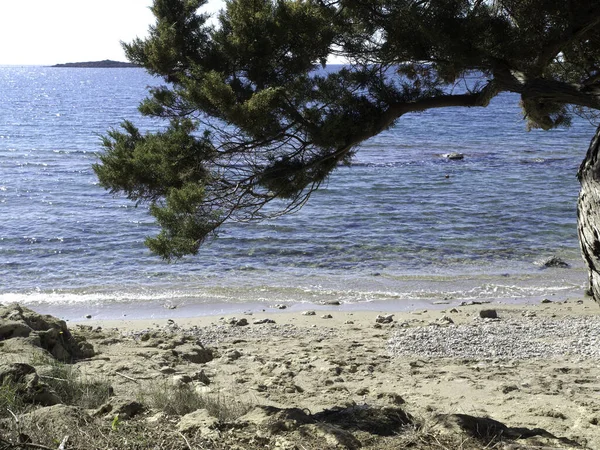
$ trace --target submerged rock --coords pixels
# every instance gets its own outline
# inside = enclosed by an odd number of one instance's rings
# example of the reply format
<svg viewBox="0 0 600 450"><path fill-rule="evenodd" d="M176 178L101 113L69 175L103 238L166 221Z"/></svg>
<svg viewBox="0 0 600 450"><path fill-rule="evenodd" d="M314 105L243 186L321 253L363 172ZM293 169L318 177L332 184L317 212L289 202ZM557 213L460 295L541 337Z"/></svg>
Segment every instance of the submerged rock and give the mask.
<svg viewBox="0 0 600 450"><path fill-rule="evenodd" d="M543 268L551 268L549 267L558 268L569 268L570 266L569 264L560 258L556 256L553 256L541 262L542 269Z"/></svg>
<svg viewBox="0 0 600 450"><path fill-rule="evenodd" d="M449 160L460 160L464 159L464 154L456 152L452 152L447 154L441 155L445 158Z"/></svg>

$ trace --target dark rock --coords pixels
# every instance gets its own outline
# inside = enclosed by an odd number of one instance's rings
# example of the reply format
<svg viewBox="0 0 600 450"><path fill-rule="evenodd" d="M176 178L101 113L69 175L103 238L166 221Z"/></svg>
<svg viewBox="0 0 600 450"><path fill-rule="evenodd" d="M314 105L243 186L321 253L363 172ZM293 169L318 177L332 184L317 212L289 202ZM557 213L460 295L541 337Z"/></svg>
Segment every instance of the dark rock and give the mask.
<svg viewBox="0 0 600 450"><path fill-rule="evenodd" d="M307 410L296 408L281 409L273 406L258 406L236 421L239 426L251 426L256 427L258 436L280 436L284 433L295 432L307 439L321 444L318 448L342 448L353 450L361 448L362 444L354 434L355 432L375 434L381 436L392 436L398 433L405 427L413 423L413 419L401 409L396 407L375 408L367 405L358 406L354 405L349 407L341 407L323 411L315 414L307 414Z"/></svg>
<svg viewBox="0 0 600 450"><path fill-rule="evenodd" d="M447 154L441 155L445 158L451 160L460 160L464 159L464 154L456 152L452 152Z"/></svg>
<svg viewBox="0 0 600 450"><path fill-rule="evenodd" d="M18 337L28 337L32 331L30 327L23 323L15 321L9 320L0 319L0 340L4 340L13 338Z"/></svg>
<svg viewBox="0 0 600 450"><path fill-rule="evenodd" d="M249 324L247 320L248 319L242 318L238 320L233 324L236 326L245 326L249 325Z"/></svg>
<svg viewBox="0 0 600 450"><path fill-rule="evenodd" d="M406 403L406 402L399 394L395 393L387 392L383 392L385 393L380 393L377 395L377 399L385 399L387 400L391 403L395 405L401 405Z"/></svg>
<svg viewBox="0 0 600 450"><path fill-rule="evenodd" d="M178 374L173 377L173 384L177 386L181 386L182 385L191 383L193 380L191 376L186 374Z"/></svg>
<svg viewBox="0 0 600 450"><path fill-rule="evenodd" d="M232 362L239 359L243 355L237 350L233 349L228 351L223 355L223 359L227 361Z"/></svg>
<svg viewBox="0 0 600 450"><path fill-rule="evenodd" d="M480 305L490 303L490 301L462 301L459 306L467 306Z"/></svg>
<svg viewBox="0 0 600 450"><path fill-rule="evenodd" d="M292 408L282 409L272 406L257 406L245 415L241 417L238 421L254 424L260 429L270 434L275 434L286 431L295 431L299 426L315 422L304 410L297 408Z"/></svg>
<svg viewBox="0 0 600 450"><path fill-rule="evenodd" d="M488 444L494 440L505 438L510 439L525 439L536 436L552 439L558 439L564 443L574 443L566 438L557 438L546 430L539 428L530 429L522 427L510 427L498 421L491 418L470 416L466 414L443 414L436 416L437 423L450 432L454 434L463 432Z"/></svg>
<svg viewBox="0 0 600 450"><path fill-rule="evenodd" d="M547 304L554 303L549 299L546 298L542 300L541 303L543 304Z"/></svg>
<svg viewBox="0 0 600 450"><path fill-rule="evenodd" d="M460 433L465 432L471 436L479 439L488 440L498 439L506 435L508 428L505 424L490 418L484 418L472 416L465 414L445 414L436 416L437 423L452 433Z"/></svg>
<svg viewBox="0 0 600 450"><path fill-rule="evenodd" d="M511 392L519 390L518 386L514 385L504 385L500 387L500 391L504 394L507 394Z"/></svg>
<svg viewBox="0 0 600 450"><path fill-rule="evenodd" d="M104 416L108 419L113 419L117 414L119 418L124 420L132 418L146 410L145 407L141 403L129 399L119 398L113 398L96 410L93 414L95 417Z"/></svg>
<svg viewBox="0 0 600 450"><path fill-rule="evenodd" d="M0 364L0 385L7 383L12 383L15 387L17 394L24 402L37 404L45 406L55 405L61 402L60 399L50 387L41 381L34 367L24 363Z"/></svg>
<svg viewBox="0 0 600 450"><path fill-rule="evenodd" d="M493 309L484 309L479 311L479 315L481 318L485 318L494 319L498 318L497 311Z"/></svg>
<svg viewBox="0 0 600 450"><path fill-rule="evenodd" d="M183 359L193 363L201 364L209 362L214 359L214 354L212 350L204 348L198 347L194 347L196 348L192 348L190 352L183 353L180 355Z"/></svg>
<svg viewBox="0 0 600 450"><path fill-rule="evenodd" d="M45 406L53 406L62 403L60 398L47 384L40 382L38 374L36 373L25 376L26 383L22 398L29 403Z"/></svg>
<svg viewBox="0 0 600 450"><path fill-rule="evenodd" d="M204 370L202 370L198 372L192 377L193 379L202 383L205 385L209 385L211 382L210 378L207 376Z"/></svg>
<svg viewBox="0 0 600 450"><path fill-rule="evenodd" d="M255 325L264 324L272 324L276 323L275 320L267 318L263 318L265 319L256 320L252 323Z"/></svg>
<svg viewBox="0 0 600 450"><path fill-rule="evenodd" d="M543 261L541 265L545 268L551 268L549 267L560 268L569 268L570 266L569 264L560 258L555 256L553 256Z"/></svg>
<svg viewBox="0 0 600 450"><path fill-rule="evenodd" d="M377 408L366 405L360 405L347 408L336 408L329 410L325 410L311 416L316 421L331 424L348 431L366 431L372 434L383 436L391 436L397 433L404 427L413 423L413 418L401 408L393 407L389 407Z"/></svg>
<svg viewBox="0 0 600 450"><path fill-rule="evenodd" d="M34 367L28 364L22 363L15 363L11 364L0 364L0 386L7 381L14 383L19 383L23 381L27 375L32 374L36 372Z"/></svg>

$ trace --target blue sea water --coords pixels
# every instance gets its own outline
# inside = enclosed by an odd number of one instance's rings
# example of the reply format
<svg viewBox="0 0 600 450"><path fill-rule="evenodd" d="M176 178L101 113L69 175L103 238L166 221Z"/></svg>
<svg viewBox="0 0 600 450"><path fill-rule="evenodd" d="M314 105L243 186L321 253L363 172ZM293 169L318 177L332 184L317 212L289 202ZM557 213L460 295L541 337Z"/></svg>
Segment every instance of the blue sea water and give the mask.
<svg viewBox="0 0 600 450"><path fill-rule="evenodd" d="M140 69L71 69L33 67L0 67L0 304L15 301L51 309L66 305L163 304L216 308L220 305L263 305L266 309L277 303L312 303L337 299L349 304L417 307L444 300L527 300L553 295L556 299L581 294L586 281L576 237L577 169L595 129L590 123L578 119L570 129L527 132L516 95L502 94L486 109L442 109L403 117L395 127L363 144L352 165L340 168L299 213L259 224L229 224L196 255L171 265L150 254L143 244L144 237L157 231L145 209L101 189L91 168L100 150L100 135L129 118L144 129L156 129L162 124L140 116L136 109L148 86L161 84ZM539 261L554 254L572 263L570 269L540 269ZM463 161L449 161L441 155L452 152L464 153Z"/></svg>

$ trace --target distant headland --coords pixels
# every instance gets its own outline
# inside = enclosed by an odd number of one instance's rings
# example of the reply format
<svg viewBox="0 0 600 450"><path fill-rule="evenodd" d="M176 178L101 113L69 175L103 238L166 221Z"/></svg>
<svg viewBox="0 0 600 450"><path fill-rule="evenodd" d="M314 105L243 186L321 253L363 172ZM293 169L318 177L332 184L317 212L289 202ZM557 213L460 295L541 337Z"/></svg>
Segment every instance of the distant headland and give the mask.
<svg viewBox="0 0 600 450"><path fill-rule="evenodd" d="M110 60L104 60L100 61L80 62L57 64L50 67L67 68L138 68L141 66L127 62L116 61Z"/></svg>

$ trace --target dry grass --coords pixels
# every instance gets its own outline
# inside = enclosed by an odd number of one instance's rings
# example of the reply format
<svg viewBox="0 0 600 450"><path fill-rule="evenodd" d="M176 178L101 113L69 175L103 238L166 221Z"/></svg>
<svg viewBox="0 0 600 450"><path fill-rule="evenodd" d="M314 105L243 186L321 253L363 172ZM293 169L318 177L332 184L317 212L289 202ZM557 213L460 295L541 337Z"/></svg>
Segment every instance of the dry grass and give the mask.
<svg viewBox="0 0 600 450"><path fill-rule="evenodd" d="M161 411L168 415L175 416L181 416L200 409L205 409L212 416L223 422L232 421L242 416L254 406L253 402L244 401L218 393L198 393L190 386L185 384L177 386L165 379L157 382L149 383L142 387L138 394L139 401L155 410Z"/></svg>
<svg viewBox="0 0 600 450"><path fill-rule="evenodd" d="M0 386L0 419L12 418L14 414L18 415L23 413L28 409L29 405L27 405L19 394L18 385L9 379L5 379Z"/></svg>
<svg viewBox="0 0 600 450"><path fill-rule="evenodd" d="M53 359L48 359L42 367L38 366L38 371L41 380L49 386L58 396L63 404L80 407L86 409L97 408L106 402L111 396L113 391L109 381L104 378L95 378L89 377L83 374L75 367L71 365L62 363Z"/></svg>

